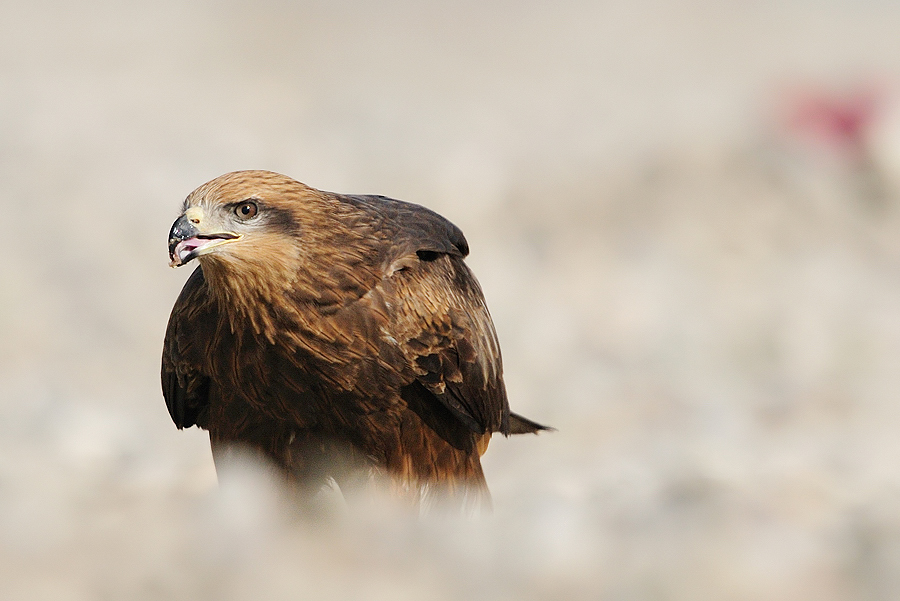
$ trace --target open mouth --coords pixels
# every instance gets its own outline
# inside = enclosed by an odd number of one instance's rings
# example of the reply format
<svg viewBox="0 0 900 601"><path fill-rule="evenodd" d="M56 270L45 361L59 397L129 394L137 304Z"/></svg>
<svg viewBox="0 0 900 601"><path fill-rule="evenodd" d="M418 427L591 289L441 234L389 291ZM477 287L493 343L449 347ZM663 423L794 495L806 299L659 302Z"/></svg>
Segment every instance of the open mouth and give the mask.
<svg viewBox="0 0 900 601"><path fill-rule="evenodd" d="M200 234L180 241L170 249L170 266L175 267L181 266L200 255L203 250L240 238L239 234L223 233L206 235Z"/></svg>

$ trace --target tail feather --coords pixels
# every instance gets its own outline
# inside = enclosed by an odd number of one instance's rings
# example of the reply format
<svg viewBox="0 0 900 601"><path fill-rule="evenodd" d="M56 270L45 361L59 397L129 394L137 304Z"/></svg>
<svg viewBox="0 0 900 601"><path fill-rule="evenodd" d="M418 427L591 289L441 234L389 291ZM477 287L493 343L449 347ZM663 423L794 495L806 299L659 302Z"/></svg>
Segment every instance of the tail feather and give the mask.
<svg viewBox="0 0 900 601"><path fill-rule="evenodd" d="M536 434L541 431L555 431L554 428L542 425L537 423L517 414L510 412L509 417L509 429L507 435L518 434L526 434L531 433Z"/></svg>

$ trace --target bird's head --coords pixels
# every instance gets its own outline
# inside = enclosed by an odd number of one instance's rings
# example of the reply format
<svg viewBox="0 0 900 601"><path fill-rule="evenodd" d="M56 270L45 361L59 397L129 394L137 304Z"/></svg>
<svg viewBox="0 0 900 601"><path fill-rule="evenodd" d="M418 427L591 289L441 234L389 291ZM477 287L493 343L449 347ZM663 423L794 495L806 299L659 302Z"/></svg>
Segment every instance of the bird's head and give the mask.
<svg viewBox="0 0 900 601"><path fill-rule="evenodd" d="M221 176L197 188L185 200L183 211L170 230L168 242L170 265L176 268L198 258L208 287L224 304L249 313L271 305L287 293L296 301L307 301L317 307L337 305L349 298L358 298L381 278L383 237L378 238L370 220L354 203L342 202L339 195L316 190L286 176L266 171L238 171Z"/></svg>
<svg viewBox="0 0 900 601"><path fill-rule="evenodd" d="M204 263L255 263L262 256L273 257L279 254L272 252L273 247L282 253L291 248L300 228L294 212L298 198L311 189L285 176L267 171L243 171L224 175L203 185L190 194L185 201L182 214L174 223L169 233L168 247L171 267L179 267L198 257Z"/></svg>

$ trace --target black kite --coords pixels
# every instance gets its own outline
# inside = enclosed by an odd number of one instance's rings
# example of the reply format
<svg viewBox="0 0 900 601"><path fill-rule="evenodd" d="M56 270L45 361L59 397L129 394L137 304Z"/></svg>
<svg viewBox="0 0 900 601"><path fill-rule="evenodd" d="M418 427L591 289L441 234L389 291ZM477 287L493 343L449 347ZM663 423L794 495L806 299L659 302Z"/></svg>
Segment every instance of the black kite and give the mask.
<svg viewBox="0 0 900 601"><path fill-rule="evenodd" d="M509 411L497 338L479 284L464 262L469 247L461 231L443 217L421 206L377 196L350 196L318 191L280 174L249 170L224 175L191 192L169 234L170 264L178 266L200 259L174 306L167 329L162 360L162 386L169 413L179 429L196 425L209 431L215 458L236 443L256 450L280 467L291 482L315 491L332 478L341 488L359 480L360 474L385 473L394 487L419 502L440 497L489 501L480 460L492 434L532 433L546 428Z"/></svg>

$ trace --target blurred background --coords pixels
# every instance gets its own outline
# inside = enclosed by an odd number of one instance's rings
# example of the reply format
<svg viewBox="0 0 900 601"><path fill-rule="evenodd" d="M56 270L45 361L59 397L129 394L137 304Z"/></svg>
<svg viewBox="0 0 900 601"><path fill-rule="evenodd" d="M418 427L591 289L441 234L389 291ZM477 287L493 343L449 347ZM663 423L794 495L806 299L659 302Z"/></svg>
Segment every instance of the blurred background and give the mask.
<svg viewBox="0 0 900 601"><path fill-rule="evenodd" d="M0 2L0 429L0 597L11 599L339 599L880 600L900 598L900 9L893 2L836 0L745 3L634 1L286 2L34 2ZM411 520L383 503L320 520L298 518L266 478L248 467L218 488L205 432L175 430L165 409L157 375L167 313L190 271L167 268L166 235L186 194L225 171L251 168L280 171L322 190L386 195L435 208L464 230L504 348L507 383L513 410L559 429L555 434L495 440L483 461L495 502L494 516L471 521Z"/></svg>

